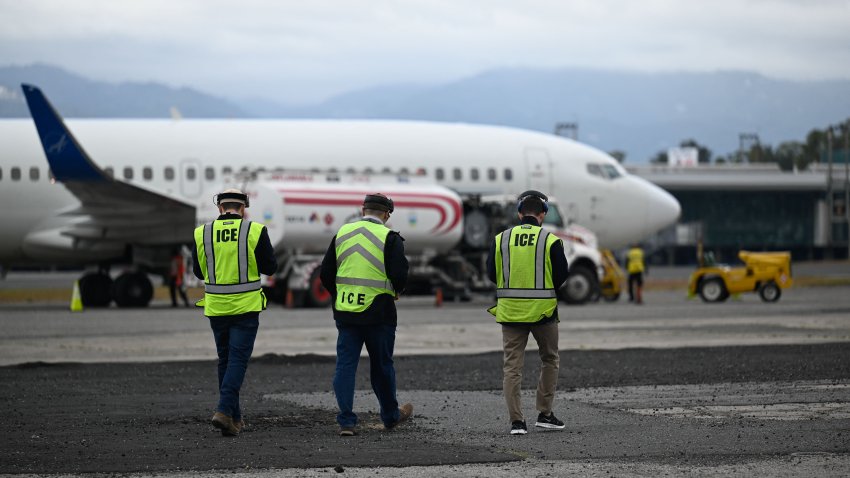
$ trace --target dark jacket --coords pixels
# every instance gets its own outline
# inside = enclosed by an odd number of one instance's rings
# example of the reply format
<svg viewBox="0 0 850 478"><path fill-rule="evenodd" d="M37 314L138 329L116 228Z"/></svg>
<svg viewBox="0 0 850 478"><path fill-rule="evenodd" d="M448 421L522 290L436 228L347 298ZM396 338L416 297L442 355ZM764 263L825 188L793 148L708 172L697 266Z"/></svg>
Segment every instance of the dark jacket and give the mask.
<svg viewBox="0 0 850 478"><path fill-rule="evenodd" d="M564 284L568 276L568 266L562 241L559 240L553 244L550 250L550 260L552 267L552 276L554 288L557 290ZM496 267L495 263L496 251L496 241L492 239L487 261L487 271L488 277L493 283L497 283L496 276ZM520 224L530 224L536 226L541 226L533 216L524 216ZM541 324L558 319L557 307L552 317L543 320L537 323ZM502 324L505 325L515 325L513 324ZM528 324L519 324L523 326Z"/></svg>
<svg viewBox="0 0 850 478"><path fill-rule="evenodd" d="M259 273L267 275L274 275L277 271L278 266L272 245L269 238L267 228L263 227L260 237L254 251ZM203 280L204 278L197 255L197 247L192 247L193 265L193 270L194 274L198 279ZM230 213L226 213L219 216L216 220L237 219L243 219L238 214Z"/></svg>
<svg viewBox="0 0 850 478"><path fill-rule="evenodd" d="M378 294L369 308L362 312L351 312L339 311L334 307L334 318L339 324L348 325L363 325L386 324L395 325L397 321L397 314L394 297L388 294ZM404 252L404 240L397 231L390 231L386 239L384 247L384 263L387 275L397 293L401 294L406 286L408 276L409 264ZM336 259L336 235L330 243L322 262L320 276L323 285L331 294L335 305L337 296L336 285L337 266ZM371 220L371 218L364 218L364 220Z"/></svg>

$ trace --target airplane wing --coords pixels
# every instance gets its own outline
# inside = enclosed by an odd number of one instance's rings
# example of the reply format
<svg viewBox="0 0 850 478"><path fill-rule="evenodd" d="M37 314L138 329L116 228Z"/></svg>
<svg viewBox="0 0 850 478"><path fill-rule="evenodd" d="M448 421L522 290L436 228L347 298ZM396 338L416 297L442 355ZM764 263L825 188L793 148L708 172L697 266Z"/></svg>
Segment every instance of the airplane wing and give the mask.
<svg viewBox="0 0 850 478"><path fill-rule="evenodd" d="M90 244L123 242L127 244L158 245L183 243L191 238L196 219L195 207L191 204L142 187L112 178L94 163L69 130L62 119L38 87L23 84L22 88L49 164L54 177L81 202L78 206L62 211L60 215L73 217L73 221L62 227L61 234L73 238L83 244Z"/></svg>

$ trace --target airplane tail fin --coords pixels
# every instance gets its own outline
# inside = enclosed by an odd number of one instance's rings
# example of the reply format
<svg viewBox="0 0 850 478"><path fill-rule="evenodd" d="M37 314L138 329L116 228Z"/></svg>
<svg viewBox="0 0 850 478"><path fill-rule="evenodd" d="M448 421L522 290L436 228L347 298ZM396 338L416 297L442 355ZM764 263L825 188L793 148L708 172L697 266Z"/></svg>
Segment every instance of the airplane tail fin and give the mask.
<svg viewBox="0 0 850 478"><path fill-rule="evenodd" d="M53 107L39 88L28 84L21 84L22 88L51 170L55 178L60 182L69 181L110 181L109 176L93 162L71 133L64 123L63 119Z"/></svg>

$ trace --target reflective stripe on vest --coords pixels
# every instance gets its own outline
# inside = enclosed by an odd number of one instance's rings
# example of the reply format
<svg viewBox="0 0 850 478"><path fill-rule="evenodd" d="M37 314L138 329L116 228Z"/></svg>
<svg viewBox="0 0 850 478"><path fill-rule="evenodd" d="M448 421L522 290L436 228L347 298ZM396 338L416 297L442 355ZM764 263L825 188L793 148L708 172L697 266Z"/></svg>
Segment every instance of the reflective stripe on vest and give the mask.
<svg viewBox="0 0 850 478"><path fill-rule="evenodd" d="M238 276L239 284L222 285L211 291L207 286L217 284L216 280L215 258L213 240L213 223L204 225L204 244L205 254L207 258L207 283L205 283L205 291L212 293L233 293L253 291L259 289L259 281L256 281L257 287L250 288L243 290L236 290L241 288L249 282L248 275L248 233L251 227L252 222L248 220L241 220L238 236L237 249L237 254L239 277Z"/></svg>

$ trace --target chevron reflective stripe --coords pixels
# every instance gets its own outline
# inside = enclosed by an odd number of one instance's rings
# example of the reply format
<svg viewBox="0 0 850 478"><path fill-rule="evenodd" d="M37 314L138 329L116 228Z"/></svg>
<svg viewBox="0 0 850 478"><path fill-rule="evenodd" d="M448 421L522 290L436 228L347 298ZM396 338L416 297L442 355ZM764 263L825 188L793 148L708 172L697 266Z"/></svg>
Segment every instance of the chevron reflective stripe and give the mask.
<svg viewBox="0 0 850 478"><path fill-rule="evenodd" d="M203 236L204 244L204 250L206 258L207 273L207 277L211 285L216 283L214 250L212 234L213 223L204 224Z"/></svg>
<svg viewBox="0 0 850 478"><path fill-rule="evenodd" d="M497 289L496 294L497 298L509 298L532 299L542 299L557 298L556 291L553 289Z"/></svg>
<svg viewBox="0 0 850 478"><path fill-rule="evenodd" d="M510 276L510 238L513 228L503 231L500 244L502 263L503 285L508 287Z"/></svg>
<svg viewBox="0 0 850 478"><path fill-rule="evenodd" d="M370 252L366 248L359 244L354 244L337 257L337 265L341 264L345 258L355 253L359 253L364 258L378 269L382 273L386 274L384 263Z"/></svg>
<svg viewBox="0 0 850 478"><path fill-rule="evenodd" d="M240 283L248 283L248 235L251 225L251 221L241 220L237 246L238 252L238 261L239 279Z"/></svg>
<svg viewBox="0 0 850 478"><path fill-rule="evenodd" d="M249 292L259 290L261 289L260 281L256 281L252 282L235 284L205 284L205 293L222 294L231 294Z"/></svg>
<svg viewBox="0 0 850 478"><path fill-rule="evenodd" d="M336 283L339 284L361 286L378 288L390 290L394 290L392 284L389 280L385 281L368 279L351 278L343 277L336 277Z"/></svg>
<svg viewBox="0 0 850 478"><path fill-rule="evenodd" d="M548 238L549 232L544 230L541 230L538 236L535 257L535 289L543 289L545 286L545 262L546 242Z"/></svg>
<svg viewBox="0 0 850 478"><path fill-rule="evenodd" d="M384 246L384 243L368 229L364 227L359 228L355 229L344 235L337 238L336 241L337 244L341 244L345 241L359 234L363 235L363 236L373 244L380 250L383 250Z"/></svg>

